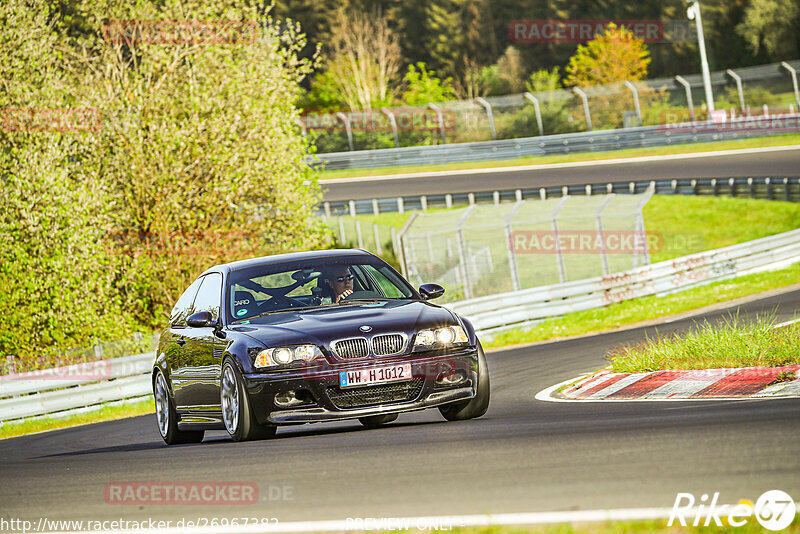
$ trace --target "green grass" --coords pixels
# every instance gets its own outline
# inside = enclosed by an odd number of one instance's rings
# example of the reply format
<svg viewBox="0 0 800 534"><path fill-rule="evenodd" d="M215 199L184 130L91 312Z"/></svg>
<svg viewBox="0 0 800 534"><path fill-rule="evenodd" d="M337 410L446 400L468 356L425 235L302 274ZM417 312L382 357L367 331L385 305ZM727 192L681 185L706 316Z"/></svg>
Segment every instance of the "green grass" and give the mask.
<svg viewBox="0 0 800 534"><path fill-rule="evenodd" d="M800 322L780 328L774 328L775 321L768 317L757 317L751 322L747 322L737 315L733 315L717 326L705 322L695 330L682 334L649 339L640 343L618 347L608 355L612 363L612 371L625 373L675 369L680 370L755 367L778 367L800 363L800 353L797 348L800 343Z"/></svg>
<svg viewBox="0 0 800 534"><path fill-rule="evenodd" d="M396 174L490 168L513 166L594 161L607 159L663 155L751 148L791 145L800 143L800 134L756 138L647 148L639 148L605 152L595 152L519 158L510 160L499 160L431 165L397 167L374 169L341 170L321 171L319 180L350 177L392 175Z"/></svg>
<svg viewBox="0 0 800 534"><path fill-rule="evenodd" d="M43 431L69 427L83 424L114 420L146 414L154 413L154 404L152 400L145 400L122 405L105 406L99 410L62 418L46 418L4 423L0 427L0 439L8 438Z"/></svg>
<svg viewBox="0 0 800 534"><path fill-rule="evenodd" d="M570 313L560 317L546 320L532 327L513 329L499 334L483 343L486 348L500 348L515 345L611 330L643 321L686 312L718 303L754 294L763 291L787 286L800 282L800 262L785 269L769 272L752 274L710 284L662 297L650 296L616 303L605 307Z"/></svg>
<svg viewBox="0 0 800 534"><path fill-rule="evenodd" d="M651 261L654 263L694 253L723 247L800 228L800 203L743 198L667 195L654 195L643 210L646 231L657 237L658 249L651 252ZM378 215L358 215L355 219L365 223L374 223L401 229L412 213L391 212ZM435 209L425 213L436 213L449 211L445 209ZM338 232L337 224L332 221L331 227L334 234ZM355 234L349 229L349 236Z"/></svg>

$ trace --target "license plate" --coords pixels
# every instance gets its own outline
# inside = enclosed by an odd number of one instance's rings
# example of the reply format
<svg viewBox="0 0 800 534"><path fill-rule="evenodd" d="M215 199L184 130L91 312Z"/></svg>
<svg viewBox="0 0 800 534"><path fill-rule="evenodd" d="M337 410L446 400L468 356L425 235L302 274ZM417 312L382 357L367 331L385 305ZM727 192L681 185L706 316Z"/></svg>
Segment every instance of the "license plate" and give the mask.
<svg viewBox="0 0 800 534"><path fill-rule="evenodd" d="M375 368L370 368L347 371L340 372L340 387L345 388L373 384L409 380L413 378L411 372L411 364L404 364L394 366Z"/></svg>

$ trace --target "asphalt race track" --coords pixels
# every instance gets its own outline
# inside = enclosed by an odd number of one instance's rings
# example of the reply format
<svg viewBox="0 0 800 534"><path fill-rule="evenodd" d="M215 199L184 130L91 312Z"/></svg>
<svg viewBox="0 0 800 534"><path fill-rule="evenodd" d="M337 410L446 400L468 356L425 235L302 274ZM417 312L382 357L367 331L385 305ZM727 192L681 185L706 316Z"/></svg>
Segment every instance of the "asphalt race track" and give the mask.
<svg viewBox="0 0 800 534"><path fill-rule="evenodd" d="M166 447L158 436L153 415L0 441L0 517L34 519L174 519L200 517L274 517L284 521L461 514L525 512L673 506L677 492L706 493L720 492L720 503L734 503L741 498L755 499L765 490L780 489L800 499L800 399L764 400L614 403L553 403L534 400L537 391L602 366L606 349L654 334L654 328L642 328L488 354L493 396L490 410L482 419L448 424L435 410L402 415L396 423L378 430L364 430L357 422L285 428L271 441L234 443L222 432L209 433L203 444ZM260 503L240 506L109 505L104 502L104 487L109 483L129 481L238 481L258 484ZM779 320L792 319L800 306L800 290L743 305L739 313L774 312ZM661 325L661 333L691 328L696 318ZM718 321L725 309L705 316Z"/></svg>
<svg viewBox="0 0 800 534"><path fill-rule="evenodd" d="M787 150L716 156L709 154L699 158L686 158L664 159L652 161L528 170L513 172L504 169L465 175L458 170L433 176L402 179L346 182L342 180L324 180L320 181L326 201L335 201L398 197L409 193L430 195L452 193L460 193L570 185L598 184L647 180L717 178L761 176L796 176L800 174L800 148Z"/></svg>

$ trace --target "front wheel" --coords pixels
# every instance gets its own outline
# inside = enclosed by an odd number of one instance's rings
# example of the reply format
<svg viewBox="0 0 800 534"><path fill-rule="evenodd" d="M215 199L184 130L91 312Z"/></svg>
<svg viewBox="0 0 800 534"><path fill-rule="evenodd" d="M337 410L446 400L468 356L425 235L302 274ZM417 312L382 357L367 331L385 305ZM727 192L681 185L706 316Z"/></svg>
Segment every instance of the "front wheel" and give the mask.
<svg viewBox="0 0 800 534"><path fill-rule="evenodd" d="M169 445L185 443L196 443L201 442L204 436L204 430L186 431L180 430L177 425L177 414L170 396L165 377L160 369L156 373L153 386L157 423L160 434L165 443Z"/></svg>
<svg viewBox="0 0 800 534"><path fill-rule="evenodd" d="M244 441L269 438L274 436L276 432L276 427L272 425L259 425L252 413L247 393L244 386L244 381L237 367L228 358L223 366L220 388L220 396L222 412L222 419L229 434L234 441Z"/></svg>
<svg viewBox="0 0 800 534"><path fill-rule="evenodd" d="M478 381L475 397L465 402L460 402L439 407L441 414L449 421L465 420L479 417L485 414L488 409L490 398L490 380L484 352L479 341L477 344L478 352Z"/></svg>

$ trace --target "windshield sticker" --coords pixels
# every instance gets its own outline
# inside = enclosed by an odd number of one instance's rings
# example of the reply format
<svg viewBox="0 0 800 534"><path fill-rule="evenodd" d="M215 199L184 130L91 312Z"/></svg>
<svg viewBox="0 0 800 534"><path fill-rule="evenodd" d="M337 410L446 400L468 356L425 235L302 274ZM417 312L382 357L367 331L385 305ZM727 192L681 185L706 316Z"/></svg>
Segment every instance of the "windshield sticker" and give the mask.
<svg viewBox="0 0 800 534"><path fill-rule="evenodd" d="M242 316L246 314L247 313L247 309L241 309L236 312L237 317L238 316Z"/></svg>
<svg viewBox="0 0 800 534"><path fill-rule="evenodd" d="M382 307L386 305L388 303L384 302L379 302L375 303L363 304L362 307Z"/></svg>

